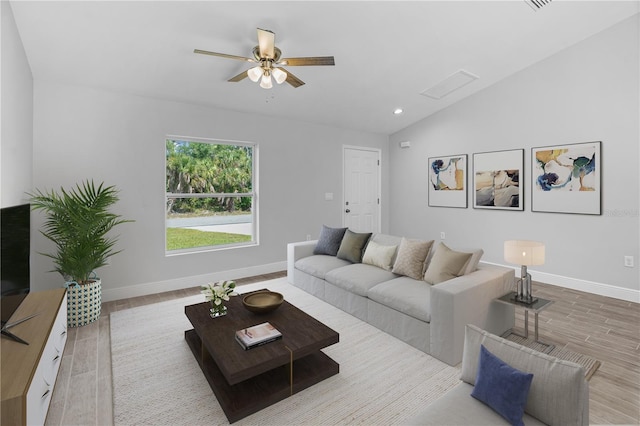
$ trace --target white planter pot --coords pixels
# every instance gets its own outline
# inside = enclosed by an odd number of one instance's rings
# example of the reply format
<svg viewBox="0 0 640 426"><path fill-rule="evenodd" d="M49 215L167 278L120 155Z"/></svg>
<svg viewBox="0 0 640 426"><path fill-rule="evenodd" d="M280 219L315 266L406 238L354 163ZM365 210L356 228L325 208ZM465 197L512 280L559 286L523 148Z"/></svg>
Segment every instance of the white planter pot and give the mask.
<svg viewBox="0 0 640 426"><path fill-rule="evenodd" d="M81 285L72 284L67 287L67 295L68 303L67 307L68 313L68 327L77 327L89 324L93 322L99 318L101 311L101 280L97 279L89 283Z"/></svg>

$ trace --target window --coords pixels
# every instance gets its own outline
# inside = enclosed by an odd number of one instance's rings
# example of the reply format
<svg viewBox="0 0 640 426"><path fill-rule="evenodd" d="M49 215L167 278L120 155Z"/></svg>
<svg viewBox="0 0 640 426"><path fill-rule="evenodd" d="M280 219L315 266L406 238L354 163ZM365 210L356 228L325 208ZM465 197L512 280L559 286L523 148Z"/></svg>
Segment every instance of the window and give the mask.
<svg viewBox="0 0 640 426"><path fill-rule="evenodd" d="M167 138L166 143L166 216L165 237L167 254L178 254L225 248L253 245L257 244L257 197L256 182L257 144L215 140Z"/></svg>

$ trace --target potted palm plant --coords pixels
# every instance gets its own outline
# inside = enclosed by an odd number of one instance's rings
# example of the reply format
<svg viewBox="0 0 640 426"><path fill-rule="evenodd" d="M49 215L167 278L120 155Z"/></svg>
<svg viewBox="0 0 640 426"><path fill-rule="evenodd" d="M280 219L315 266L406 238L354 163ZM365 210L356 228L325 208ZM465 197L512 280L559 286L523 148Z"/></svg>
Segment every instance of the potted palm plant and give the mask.
<svg viewBox="0 0 640 426"><path fill-rule="evenodd" d="M101 314L101 281L95 274L96 269L107 264L108 258L120 252L114 249L118 237L106 235L117 225L132 221L122 219L120 215L110 212L109 208L119 200L115 186L106 186L102 183L96 187L93 181L87 180L70 190L60 189L60 192L51 191L47 192L36 190L34 194L29 194L33 210L42 210L46 216L41 233L55 244L57 249L55 253L41 253L53 260L55 268L52 272L57 271L65 278L67 290L68 316L68 326L73 327L85 325L95 321Z"/></svg>

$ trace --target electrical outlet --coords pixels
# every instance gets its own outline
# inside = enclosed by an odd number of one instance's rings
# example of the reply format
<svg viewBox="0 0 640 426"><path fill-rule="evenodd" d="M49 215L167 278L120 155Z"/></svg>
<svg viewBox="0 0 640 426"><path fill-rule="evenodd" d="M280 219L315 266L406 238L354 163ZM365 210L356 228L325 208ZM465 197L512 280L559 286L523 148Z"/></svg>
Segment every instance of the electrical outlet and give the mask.
<svg viewBox="0 0 640 426"><path fill-rule="evenodd" d="M627 267L633 268L634 266L634 257L632 256L624 256L624 266Z"/></svg>
<svg viewBox="0 0 640 426"><path fill-rule="evenodd" d="M311 240L311 235L309 234L306 235L306 240L309 241Z"/></svg>
<svg viewBox="0 0 640 426"><path fill-rule="evenodd" d="M441 240L445 240L445 232L443 231L441 232L440 233L440 238Z"/></svg>

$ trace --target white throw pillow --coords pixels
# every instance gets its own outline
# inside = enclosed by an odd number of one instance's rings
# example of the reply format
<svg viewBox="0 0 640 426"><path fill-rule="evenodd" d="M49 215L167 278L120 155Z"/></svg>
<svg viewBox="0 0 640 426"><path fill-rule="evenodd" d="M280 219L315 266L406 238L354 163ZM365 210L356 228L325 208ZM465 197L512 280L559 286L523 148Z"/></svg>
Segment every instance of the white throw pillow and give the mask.
<svg viewBox="0 0 640 426"><path fill-rule="evenodd" d="M397 246L388 246L377 243L373 241L369 241L362 259L362 263L368 264L379 267L386 270L391 270L393 258L397 250Z"/></svg>

